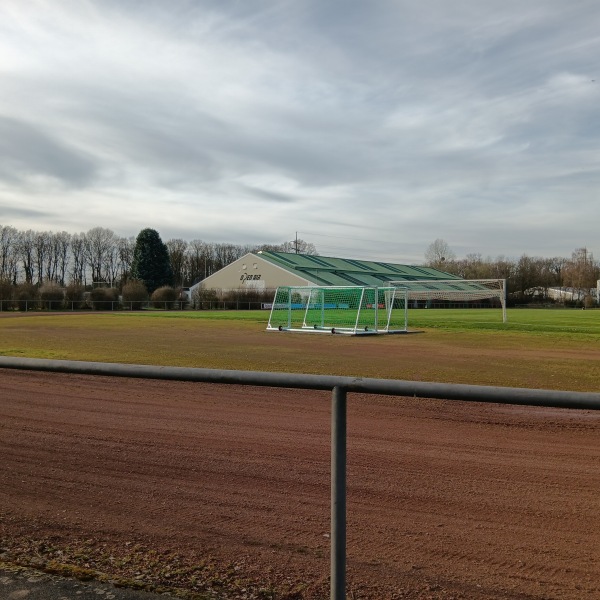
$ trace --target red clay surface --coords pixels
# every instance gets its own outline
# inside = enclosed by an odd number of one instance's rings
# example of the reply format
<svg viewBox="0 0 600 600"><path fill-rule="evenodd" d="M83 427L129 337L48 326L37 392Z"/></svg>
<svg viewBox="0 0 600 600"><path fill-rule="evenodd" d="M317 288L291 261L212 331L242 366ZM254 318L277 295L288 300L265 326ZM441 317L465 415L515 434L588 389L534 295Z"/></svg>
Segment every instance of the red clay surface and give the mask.
<svg viewBox="0 0 600 600"><path fill-rule="evenodd" d="M145 583L178 586L223 598L328 598L329 550L329 393L105 378L0 370L0 559L24 562L33 559L41 566L71 564ZM352 599L445 598L569 599L600 598L600 413L435 401L350 394L348 424L348 597Z"/></svg>

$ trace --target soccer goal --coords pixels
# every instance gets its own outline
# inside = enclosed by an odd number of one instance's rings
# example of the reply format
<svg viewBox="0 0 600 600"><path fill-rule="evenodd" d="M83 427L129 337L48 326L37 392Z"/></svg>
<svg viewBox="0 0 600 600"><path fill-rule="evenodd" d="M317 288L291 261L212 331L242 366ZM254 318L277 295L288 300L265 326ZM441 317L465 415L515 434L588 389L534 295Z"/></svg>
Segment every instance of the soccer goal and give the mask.
<svg viewBox="0 0 600 600"><path fill-rule="evenodd" d="M507 322L506 305L506 281L502 279L476 279L468 280L454 279L452 280L391 281L390 284L406 291L407 299L409 307L442 307L449 308L496 307L501 308L503 322Z"/></svg>
<svg viewBox="0 0 600 600"><path fill-rule="evenodd" d="M326 333L336 333L352 335L369 335L407 332L407 302L406 293L401 289L393 286L385 287L368 287L306 286L298 287L284 286L277 288L271 310L267 329L271 331L284 331Z"/></svg>

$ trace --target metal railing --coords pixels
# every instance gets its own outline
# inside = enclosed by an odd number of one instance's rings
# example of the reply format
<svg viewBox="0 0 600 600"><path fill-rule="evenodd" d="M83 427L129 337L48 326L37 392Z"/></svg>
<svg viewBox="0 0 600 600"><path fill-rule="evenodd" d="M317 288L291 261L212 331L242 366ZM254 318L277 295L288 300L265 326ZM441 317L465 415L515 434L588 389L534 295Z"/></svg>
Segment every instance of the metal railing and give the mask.
<svg viewBox="0 0 600 600"><path fill-rule="evenodd" d="M600 393L513 388L361 378L283 373L152 366L5 357L0 356L0 368L120 377L275 387L332 391L331 436L331 575L330 600L345 600L346 576L346 447L347 393L352 392L473 402L493 403L574 409L600 410Z"/></svg>
<svg viewBox="0 0 600 600"><path fill-rule="evenodd" d="M188 300L162 301L147 301L99 300L59 301L37 300L0 300L0 312L62 312L67 311L71 312L116 311L133 311L149 309L173 310L186 310L190 306Z"/></svg>
<svg viewBox="0 0 600 600"><path fill-rule="evenodd" d="M149 309L178 310L203 310L207 311L226 310L267 310L264 302L259 301L235 300L194 301L187 300L165 301L152 301L98 300L56 301L29 299L25 300L0 300L0 312L34 312L85 311L89 312L98 311L132 311Z"/></svg>

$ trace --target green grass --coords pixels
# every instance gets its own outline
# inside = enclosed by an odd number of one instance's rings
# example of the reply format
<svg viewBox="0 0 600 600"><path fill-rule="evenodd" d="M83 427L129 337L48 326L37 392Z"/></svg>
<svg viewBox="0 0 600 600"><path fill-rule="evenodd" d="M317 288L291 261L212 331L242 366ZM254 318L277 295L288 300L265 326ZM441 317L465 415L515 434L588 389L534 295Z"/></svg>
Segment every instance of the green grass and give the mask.
<svg viewBox="0 0 600 600"><path fill-rule="evenodd" d="M470 330L538 332L552 335L558 332L571 334L600 335L600 310L554 309L508 309L507 314L507 323L503 323L500 311L492 309L467 310L455 309L414 309L409 311L409 327L414 328L424 327L428 328L469 331Z"/></svg>
<svg viewBox="0 0 600 600"><path fill-rule="evenodd" d="M492 385L597 391L600 378L600 310L509 310L508 323L502 323L499 310L474 310L414 309L409 311L409 330L423 332L413 335L358 337L267 332L268 311L163 311L55 314L47 313L15 314L0 313L0 355L89 361L324 374Z"/></svg>
<svg viewBox="0 0 600 600"><path fill-rule="evenodd" d="M266 327L269 315L269 311L263 310L237 311L233 310L213 311L171 311L149 310L147 311L131 313L125 312L115 312L114 315L132 318L134 317L149 318L172 319L194 319L212 321L245 321L263 324Z"/></svg>

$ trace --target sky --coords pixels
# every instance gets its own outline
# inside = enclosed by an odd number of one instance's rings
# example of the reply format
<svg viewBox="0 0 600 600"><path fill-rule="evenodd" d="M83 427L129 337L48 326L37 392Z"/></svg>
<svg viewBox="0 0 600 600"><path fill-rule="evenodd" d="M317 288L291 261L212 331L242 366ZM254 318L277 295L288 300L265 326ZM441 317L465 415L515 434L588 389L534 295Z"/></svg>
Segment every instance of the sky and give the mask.
<svg viewBox="0 0 600 600"><path fill-rule="evenodd" d="M443 238L459 258L475 252L485 257L564 256L583 246L600 255L600 4L595 0L326 0L0 0L0 224L21 230L83 232L99 225L127 238L150 226L166 241L175 238L237 244L278 244L298 237L314 244L321 255L419 264L432 241Z"/></svg>

